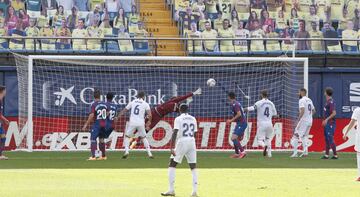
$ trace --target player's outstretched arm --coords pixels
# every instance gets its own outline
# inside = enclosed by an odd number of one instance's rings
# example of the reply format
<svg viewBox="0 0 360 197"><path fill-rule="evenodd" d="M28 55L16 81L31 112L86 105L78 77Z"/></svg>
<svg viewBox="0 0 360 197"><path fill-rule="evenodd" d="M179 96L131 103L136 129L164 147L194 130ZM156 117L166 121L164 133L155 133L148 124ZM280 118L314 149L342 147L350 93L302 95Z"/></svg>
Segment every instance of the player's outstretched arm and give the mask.
<svg viewBox="0 0 360 197"><path fill-rule="evenodd" d="M92 114L89 114L88 118L83 127L82 126L82 131L86 131L86 130L88 126L88 124L89 126L91 122L94 118L94 113L90 113Z"/></svg>
<svg viewBox="0 0 360 197"><path fill-rule="evenodd" d="M201 88L200 88L194 92L189 93L185 95L176 97L170 100L173 102L178 103L187 99L188 98L193 96L194 95L200 95L202 91L201 92Z"/></svg>
<svg viewBox="0 0 360 197"><path fill-rule="evenodd" d="M246 108L244 108L244 111L245 113L255 111L255 107L254 106L250 106Z"/></svg>
<svg viewBox="0 0 360 197"><path fill-rule="evenodd" d="M202 94L202 90L203 89L199 88L193 92L193 95L201 95Z"/></svg>
<svg viewBox="0 0 360 197"><path fill-rule="evenodd" d="M128 112L128 109L124 108L125 109L121 110L117 117L118 118L119 118L124 115L124 114Z"/></svg>

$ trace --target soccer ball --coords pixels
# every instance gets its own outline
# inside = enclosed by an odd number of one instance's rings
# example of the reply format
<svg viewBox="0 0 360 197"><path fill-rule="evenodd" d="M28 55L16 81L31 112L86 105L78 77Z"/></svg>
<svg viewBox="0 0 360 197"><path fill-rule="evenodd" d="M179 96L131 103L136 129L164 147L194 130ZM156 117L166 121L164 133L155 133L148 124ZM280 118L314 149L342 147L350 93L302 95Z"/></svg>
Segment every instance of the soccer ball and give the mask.
<svg viewBox="0 0 360 197"><path fill-rule="evenodd" d="M216 84L216 83L215 79L211 78L210 77L207 81L207 85L210 87L214 87Z"/></svg>

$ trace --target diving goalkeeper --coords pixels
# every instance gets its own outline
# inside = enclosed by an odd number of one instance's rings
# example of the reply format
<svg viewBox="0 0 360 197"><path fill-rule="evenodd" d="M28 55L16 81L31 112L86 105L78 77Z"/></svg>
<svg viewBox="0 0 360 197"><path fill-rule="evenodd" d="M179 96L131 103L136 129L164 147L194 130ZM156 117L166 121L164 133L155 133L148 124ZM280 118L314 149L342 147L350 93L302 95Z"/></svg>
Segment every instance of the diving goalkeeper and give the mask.
<svg viewBox="0 0 360 197"><path fill-rule="evenodd" d="M161 119L167 115L173 112L178 112L178 108L181 102L188 99L193 96L200 95L202 94L202 90L203 89L199 88L195 91L182 96L174 97L164 103L157 106L151 109L151 113L152 117L151 124L146 127L147 132L154 128ZM131 140L131 144L130 148L133 149L137 144L136 138L132 138ZM187 103L191 102L189 99Z"/></svg>

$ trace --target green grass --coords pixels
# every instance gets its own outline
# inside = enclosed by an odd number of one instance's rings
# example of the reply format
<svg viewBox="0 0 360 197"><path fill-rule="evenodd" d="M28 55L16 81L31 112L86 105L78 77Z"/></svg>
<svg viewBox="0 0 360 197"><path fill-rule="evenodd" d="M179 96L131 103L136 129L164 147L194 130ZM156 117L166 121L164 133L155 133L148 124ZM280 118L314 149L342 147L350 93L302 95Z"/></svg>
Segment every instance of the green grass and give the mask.
<svg viewBox="0 0 360 197"><path fill-rule="evenodd" d="M118 152L109 152L107 161L84 161L88 156L88 152L36 152L32 153L18 152L9 152L10 161L0 161L0 197L15 196L28 197L51 196L84 196L89 197L93 196L142 197L159 196L160 192L167 190L167 168L169 152L155 152L156 159L149 160L144 152L133 152L128 160L121 159L122 153ZM272 158L263 158L260 153L250 152L247 158L241 160L229 158L230 153L223 153L199 152L198 156L199 178L199 196L204 197L219 197L252 196L277 197L282 196L291 197L296 196L303 197L314 196L319 197L346 196L353 197L360 196L360 183L354 181L357 174L355 153L342 153L339 160L320 160L320 154L314 152L307 158L289 159L289 153L274 153ZM188 196L191 192L191 174L185 161L180 165L176 175L176 194L181 197Z"/></svg>
<svg viewBox="0 0 360 197"><path fill-rule="evenodd" d="M81 169L97 168L102 169L149 168L166 168L169 160L169 152L154 152L155 160L148 159L145 152L132 152L128 159L121 159L123 152L108 152L108 161L103 161L89 162L85 160L89 157L89 152L35 152L31 153L23 152L10 152L6 154L11 160L0 162L1 169L25 169L30 168L49 169L61 169L65 168L72 169ZM233 153L227 152L198 152L198 164L199 168L280 168L356 168L356 155L353 153L342 153L339 160L320 160L321 154L317 153L311 153L309 157L305 158L300 158L292 159L288 157L292 154L285 152L274 152L272 158L263 157L260 152L250 152L246 158L241 160L228 158ZM178 168L188 168L184 157L184 162Z"/></svg>

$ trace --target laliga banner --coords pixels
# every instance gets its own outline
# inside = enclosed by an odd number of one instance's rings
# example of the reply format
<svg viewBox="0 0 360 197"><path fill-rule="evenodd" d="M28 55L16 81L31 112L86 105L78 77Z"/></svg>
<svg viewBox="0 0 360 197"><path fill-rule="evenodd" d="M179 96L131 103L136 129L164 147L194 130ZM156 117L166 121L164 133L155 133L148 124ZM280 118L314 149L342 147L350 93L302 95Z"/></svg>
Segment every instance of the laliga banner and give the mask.
<svg viewBox="0 0 360 197"><path fill-rule="evenodd" d="M68 118L58 118L50 120L48 117L46 121L57 122L51 126L41 125L37 126L34 131L34 149L65 150L86 150L90 148L90 133L86 132L58 132L49 130L55 127L60 128L57 130L67 130L70 122ZM216 149L223 150L232 149L232 143L230 139L231 134L229 131L233 129L235 125L227 126L223 120L217 119L208 119L198 118L198 124L199 130L196 136L197 149ZM153 130L148 133L148 139L153 149L168 149L172 131L173 118L170 118L165 121L161 121ZM355 129L350 130L347 141L343 141L342 137L344 130L350 119L338 119L336 132L334 137L339 151L352 152L355 141ZM274 133L272 141L272 145L274 149L291 149L290 142L291 134L287 128L284 128L284 120L277 119L274 125ZM316 152L324 151L325 141L323 131L321 124L322 119L315 119L309 138L309 150ZM11 123L7 129L6 142L6 146L8 150L12 150L24 142L25 130L19 130L17 123L17 118L11 118ZM247 130L241 143L249 149L255 149L259 148L256 140L256 127L255 123L250 123L248 128L252 131ZM107 149L123 149L123 139L124 133L121 131L114 131L107 141ZM42 118L33 119L40 122L45 120Z"/></svg>

